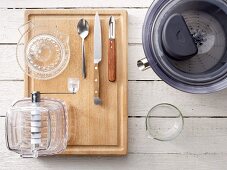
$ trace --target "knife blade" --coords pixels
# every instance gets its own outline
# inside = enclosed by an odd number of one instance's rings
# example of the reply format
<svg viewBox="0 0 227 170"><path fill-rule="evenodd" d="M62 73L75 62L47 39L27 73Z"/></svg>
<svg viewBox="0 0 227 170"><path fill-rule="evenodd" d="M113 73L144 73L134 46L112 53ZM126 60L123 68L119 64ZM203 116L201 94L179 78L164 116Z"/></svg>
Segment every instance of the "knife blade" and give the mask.
<svg viewBox="0 0 227 170"><path fill-rule="evenodd" d="M99 63L101 62L102 58L102 42L101 29L101 25L100 18L98 13L97 12L95 16L94 33L94 104L96 105L100 105L102 102L100 98L100 93L99 70Z"/></svg>
<svg viewBox="0 0 227 170"><path fill-rule="evenodd" d="M108 56L108 78L110 82L112 82L116 81L116 61L115 44L115 19L112 15L109 20L109 39Z"/></svg>

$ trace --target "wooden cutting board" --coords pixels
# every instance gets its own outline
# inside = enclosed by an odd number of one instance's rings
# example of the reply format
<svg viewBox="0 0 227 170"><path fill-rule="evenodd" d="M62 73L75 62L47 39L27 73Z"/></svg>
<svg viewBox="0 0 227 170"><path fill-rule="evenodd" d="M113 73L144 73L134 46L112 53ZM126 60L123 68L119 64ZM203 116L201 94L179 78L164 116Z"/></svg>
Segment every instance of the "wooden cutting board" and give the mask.
<svg viewBox="0 0 227 170"><path fill-rule="evenodd" d="M127 154L127 122L128 116L127 111L127 79L127 50L128 44L127 29L127 12L123 10L110 10L100 9L90 10L74 9L70 10L27 10L25 13L25 22L31 21L36 24L45 25L49 28L58 28L58 30L69 35L70 39L70 61L65 71L55 78L50 80L44 81L36 80L25 75L25 95L30 96L31 91L39 91L45 93L56 93L52 95L44 95L52 98L56 98L64 100L67 103L69 115L69 138L67 150L62 154L81 155L123 155ZM100 15L102 31L103 54L101 63L99 64L100 68L100 95L103 102L100 106L94 105L93 96L93 82L94 78L93 74L94 68L94 49L93 45L94 39L94 18L96 11ZM116 45L117 67L117 80L113 83L108 81L108 30L109 18L112 14L116 20ZM77 23L82 18L86 19L89 22L90 32L85 42L86 56L87 76L86 80L82 79L81 43L81 39L76 30ZM67 92L67 79L70 77L80 78L80 89L78 93L74 95L62 95L57 93Z"/></svg>

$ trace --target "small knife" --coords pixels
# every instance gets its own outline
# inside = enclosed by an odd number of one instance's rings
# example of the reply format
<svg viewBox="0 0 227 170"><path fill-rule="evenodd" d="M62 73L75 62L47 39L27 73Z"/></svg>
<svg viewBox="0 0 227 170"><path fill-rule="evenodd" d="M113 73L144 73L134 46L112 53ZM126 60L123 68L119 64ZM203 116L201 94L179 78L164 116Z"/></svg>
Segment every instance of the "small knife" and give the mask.
<svg viewBox="0 0 227 170"><path fill-rule="evenodd" d="M108 56L108 78L110 82L112 82L116 81L116 61L115 44L115 20L113 16L111 16L109 20L109 39Z"/></svg>
<svg viewBox="0 0 227 170"><path fill-rule="evenodd" d="M102 102L100 98L100 92L99 87L100 89L99 80L99 63L101 62L102 58L102 43L101 30L101 26L100 19L98 14L97 12L95 16L94 33L94 104L97 105L101 105Z"/></svg>

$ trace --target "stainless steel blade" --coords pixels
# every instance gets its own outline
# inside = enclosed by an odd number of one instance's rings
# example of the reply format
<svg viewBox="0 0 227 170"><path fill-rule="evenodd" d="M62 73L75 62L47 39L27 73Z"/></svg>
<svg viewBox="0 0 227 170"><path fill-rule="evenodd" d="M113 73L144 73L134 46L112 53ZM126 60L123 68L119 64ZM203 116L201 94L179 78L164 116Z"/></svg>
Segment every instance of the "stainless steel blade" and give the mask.
<svg viewBox="0 0 227 170"><path fill-rule="evenodd" d="M102 57L102 43L101 30L101 26L100 19L98 13L96 13L95 17L94 32L94 63L97 64L101 61Z"/></svg>
<svg viewBox="0 0 227 170"><path fill-rule="evenodd" d="M115 39L115 18L112 16L111 15L109 22L109 39Z"/></svg>

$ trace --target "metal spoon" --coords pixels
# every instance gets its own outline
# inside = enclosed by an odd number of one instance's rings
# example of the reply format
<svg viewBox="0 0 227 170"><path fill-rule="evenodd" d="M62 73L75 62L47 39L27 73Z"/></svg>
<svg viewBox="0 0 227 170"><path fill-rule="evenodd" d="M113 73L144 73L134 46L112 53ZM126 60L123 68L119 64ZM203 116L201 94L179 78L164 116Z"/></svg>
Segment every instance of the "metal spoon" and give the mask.
<svg viewBox="0 0 227 170"><path fill-rule="evenodd" d="M77 27L77 31L80 36L82 39L82 75L85 80L86 76L86 72L85 57L85 52L84 41L87 36L88 36L89 32L89 26L88 22L84 19L81 19L78 23Z"/></svg>

